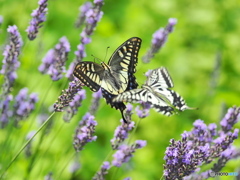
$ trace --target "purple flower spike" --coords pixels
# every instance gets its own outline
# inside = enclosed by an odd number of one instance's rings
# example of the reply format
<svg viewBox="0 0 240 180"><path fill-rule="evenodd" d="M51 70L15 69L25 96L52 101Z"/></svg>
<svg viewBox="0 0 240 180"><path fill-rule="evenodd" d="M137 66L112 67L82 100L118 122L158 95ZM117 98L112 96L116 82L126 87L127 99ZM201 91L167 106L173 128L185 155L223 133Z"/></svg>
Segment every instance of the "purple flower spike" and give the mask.
<svg viewBox="0 0 240 180"><path fill-rule="evenodd" d="M35 109L35 105L38 100L38 98L37 94L33 93L30 95L28 95L28 89L26 88L24 88L20 90L18 94L15 98L14 110L14 114L16 122L16 126L18 122L19 121L28 117L31 112Z"/></svg>
<svg viewBox="0 0 240 180"><path fill-rule="evenodd" d="M150 104L146 103L141 103L140 107L139 105L138 105L135 110L139 118L145 118L145 117L149 116L150 106L151 108Z"/></svg>
<svg viewBox="0 0 240 180"><path fill-rule="evenodd" d="M101 87L97 92L93 93L93 94L92 97L93 95L91 106L89 111L91 115L92 113L94 115L96 112L99 106L100 100L102 97Z"/></svg>
<svg viewBox="0 0 240 180"><path fill-rule="evenodd" d="M29 24L30 24L27 29L26 32L28 33L28 37L30 40L34 40L36 37L38 33L39 29L40 28L42 27L42 23L46 21L46 15L48 10L47 5L48 0L39 0L38 5L39 3L39 7L37 9L33 10L32 15L31 13L32 19Z"/></svg>
<svg viewBox="0 0 240 180"><path fill-rule="evenodd" d="M69 106L69 103L73 100L75 96L78 92L79 91L82 89L82 85L81 82L76 79L73 80L73 81L69 83L69 85L68 89L64 90L62 90L62 94L58 97L58 99L54 105L54 108L55 112L59 112L63 111L63 108Z"/></svg>
<svg viewBox="0 0 240 180"><path fill-rule="evenodd" d="M44 74L49 74L54 82L62 78L62 73L64 73L66 72L65 68L65 64L67 59L68 53L70 50L70 45L66 37L62 37L59 41L59 42L55 47L54 49L49 50L45 57L43 58L42 62L43 62L39 67L39 71Z"/></svg>
<svg viewBox="0 0 240 180"><path fill-rule="evenodd" d="M151 47L146 54L147 55L144 55L142 59L144 63L149 63L151 58L153 58L156 53L161 49L167 40L169 33L171 33L172 32L174 27L177 22L177 19L173 18L171 18L168 20L168 24L165 28L161 28L154 33L153 36Z"/></svg>
<svg viewBox="0 0 240 180"><path fill-rule="evenodd" d="M63 117L64 121L69 122L72 117L77 113L78 109L82 104L82 102L86 97L86 92L83 88L82 90L78 91L73 98L73 99L69 104L68 108L65 110L66 112Z"/></svg>
<svg viewBox="0 0 240 180"><path fill-rule="evenodd" d="M0 111L1 109L0 118L0 128L6 127L5 126L7 123L8 125L9 120L13 113L9 106L10 106L10 102L11 102L13 98L12 95L7 95L6 94L5 99L6 100L0 101Z"/></svg>
<svg viewBox="0 0 240 180"><path fill-rule="evenodd" d="M90 142L95 141L97 138L97 136L94 136L95 131L95 127L97 124L97 122L93 120L94 118L95 117L89 114L88 113L87 117L83 117L86 119L81 120L83 121L79 123L79 126L76 131L74 138L74 142L73 144L76 151L77 152L81 151L86 144Z"/></svg>
<svg viewBox="0 0 240 180"><path fill-rule="evenodd" d="M80 5L79 11L80 9L80 14L79 14L77 22L75 24L77 28L78 28L83 25L83 22L84 24L86 18L86 14L88 11L89 10L92 8L92 3L90 2L85 2L81 7Z"/></svg>
<svg viewBox="0 0 240 180"><path fill-rule="evenodd" d="M146 145L146 141L137 140L135 143L130 146L126 145L123 145L119 146L118 151L113 155L114 159L113 158L112 164L113 166L120 167L123 163L127 163L131 158L132 157L134 152L136 151L134 150L144 147Z"/></svg>
<svg viewBox="0 0 240 180"><path fill-rule="evenodd" d="M240 119L240 108L234 107L232 108L230 108L227 113L221 121L220 123L222 128L222 131L226 133L227 132L231 131L233 127L233 125L237 123Z"/></svg>
<svg viewBox="0 0 240 180"><path fill-rule="evenodd" d="M134 126L135 128L135 124L132 120L129 124L123 122L123 120L121 120L121 125L116 128L114 133L114 137L115 138L111 139L111 143L113 150L118 149L119 145L126 139L128 138L128 133L133 130Z"/></svg>
<svg viewBox="0 0 240 180"><path fill-rule="evenodd" d="M207 126L202 120L197 120L193 123L194 127L191 132L183 132L181 141L175 141L173 138L169 147L167 147L164 158L166 162L164 166L164 173L165 179L183 179L195 179L197 180L206 179L210 177L212 173L221 171L221 170L229 160L235 157L240 156L240 153L232 148L232 144L238 137L239 129L233 129L233 125L237 122L240 114L239 108L234 107L229 109L227 113L223 119L221 124L222 130L217 130L216 124L211 124ZM204 164L208 164L217 159L217 161L210 170L198 174L195 172L200 171L200 166Z"/></svg>
<svg viewBox="0 0 240 180"><path fill-rule="evenodd" d="M78 45L78 49L75 53L77 62L81 62L84 57L86 56L85 49L85 45L91 42L91 38L90 37L93 33L96 27L98 22L100 21L103 14L102 10L101 12L101 8L103 5L103 1L97 0L99 1L94 1L94 4L92 8L90 5L91 4L85 4L85 6L83 8L84 11L82 15L81 16L83 20L84 18L86 25L86 27L85 27L80 35L81 39L80 42L82 42ZM73 63L76 65L76 62Z"/></svg>
<svg viewBox="0 0 240 180"><path fill-rule="evenodd" d="M108 171L110 168L111 167L109 162L107 161L103 162L103 163L100 170L97 172L93 178L93 180L101 180L106 179L104 178L105 176L108 172Z"/></svg>
<svg viewBox="0 0 240 180"><path fill-rule="evenodd" d="M20 52L20 50L23 44L20 34L16 25L12 25L14 26L9 26L7 30L10 36L10 40L9 44L5 47L5 49L3 53L4 58L3 61L2 69L0 70L0 74L3 74L4 76L4 82L2 86L3 87L3 91L2 95L3 97L10 92L12 87L13 87L15 80L17 77L16 71L20 65L20 63L18 59Z"/></svg>

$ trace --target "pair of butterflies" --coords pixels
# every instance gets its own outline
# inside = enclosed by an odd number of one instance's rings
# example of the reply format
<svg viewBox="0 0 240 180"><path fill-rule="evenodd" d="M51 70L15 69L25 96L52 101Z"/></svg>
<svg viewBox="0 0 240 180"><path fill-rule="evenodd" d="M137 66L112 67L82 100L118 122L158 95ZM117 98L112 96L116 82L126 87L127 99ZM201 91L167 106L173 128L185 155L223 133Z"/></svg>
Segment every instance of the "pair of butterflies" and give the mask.
<svg viewBox="0 0 240 180"><path fill-rule="evenodd" d="M115 108L120 110L123 118L124 122L128 122L124 115L124 110L127 108L123 102L142 102L150 104L154 109L163 114L168 115L172 115L175 111L175 109L182 111L189 108L185 103L182 97L178 94L172 90L168 89L173 87L173 83L170 76L165 68L161 68L153 70L149 76L145 84L141 89L136 89L138 84L134 75L136 71L136 67L138 60L138 55L141 44L141 39L137 37L132 37L126 41L116 49L110 58L110 59L107 65L103 61L100 65L93 62L86 61L78 63L75 68L73 73L85 86L89 87L92 91L96 92L101 88L103 96L108 104Z"/></svg>

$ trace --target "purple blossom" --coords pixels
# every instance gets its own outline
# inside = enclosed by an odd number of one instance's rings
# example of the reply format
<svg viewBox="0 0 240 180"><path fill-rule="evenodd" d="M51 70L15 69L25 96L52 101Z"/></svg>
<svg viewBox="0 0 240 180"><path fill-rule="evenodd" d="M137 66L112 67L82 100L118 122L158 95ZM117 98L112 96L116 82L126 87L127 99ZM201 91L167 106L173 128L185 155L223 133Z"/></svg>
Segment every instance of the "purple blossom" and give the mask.
<svg viewBox="0 0 240 180"><path fill-rule="evenodd" d="M222 131L226 133L226 132L230 131L233 127L233 125L237 123L240 119L240 108L234 107L229 109L228 110L228 111L224 117L221 121L220 123L221 125Z"/></svg>
<svg viewBox="0 0 240 180"><path fill-rule="evenodd" d="M114 159L113 158L112 164L113 166L120 167L123 163L127 163L131 158L136 149L143 148L146 144L146 140L145 142L143 141L138 140L136 141L135 142L135 143L129 146L130 145L123 145L119 146L118 151L113 155Z"/></svg>
<svg viewBox="0 0 240 180"><path fill-rule="evenodd" d="M89 6L91 5L86 5L86 8L84 5L84 17L86 21L86 27L85 27L80 35L81 39L80 42L82 42L78 45L78 49L75 53L77 62L81 62L84 57L86 56L85 49L85 45L91 42L91 38L90 37L93 33L96 27L98 22L100 21L103 14L103 13L101 10L102 4L103 6L103 1L94 1L94 6L92 7ZM75 61L74 63L76 64Z"/></svg>
<svg viewBox="0 0 240 180"><path fill-rule="evenodd" d="M28 95L28 89L26 88L24 88L20 90L18 94L15 98L14 109L13 114L15 117L16 125L20 120L24 119L29 116L30 113L35 109L35 105L38 100L38 98L37 94L33 93L30 95Z"/></svg>
<svg viewBox="0 0 240 180"><path fill-rule="evenodd" d="M111 166L110 167L110 162L106 161L104 162L103 163L100 170L97 172L93 178L93 180L101 180L105 179L104 176L108 173L108 169L109 170Z"/></svg>
<svg viewBox="0 0 240 180"><path fill-rule="evenodd" d="M168 24L165 28L161 28L154 33L153 35L151 47L146 54L145 54L142 59L144 61L142 62L149 63L151 58L153 58L156 53L162 48L166 41L168 37L169 33L171 33L172 32L174 27L177 22L177 19L173 18L171 18L168 20Z"/></svg>
<svg viewBox="0 0 240 180"><path fill-rule="evenodd" d="M114 137L115 138L111 139L111 143L112 147L114 150L119 148L119 146L124 140L128 138L128 133L133 130L134 126L135 128L135 123L133 121L129 123L124 123L124 122L121 118L121 125L116 128L114 133Z"/></svg>
<svg viewBox="0 0 240 180"><path fill-rule="evenodd" d="M144 118L150 115L149 114L149 113L151 106L150 104L142 102L140 106L139 104L135 109L136 112L139 118Z"/></svg>
<svg viewBox="0 0 240 180"><path fill-rule="evenodd" d="M44 74L49 74L54 82L62 78L62 73L64 73L66 72L65 68L65 64L67 59L68 53L70 50L70 45L66 37L62 37L59 41L59 44L56 45L54 49L50 49L45 56L42 61L43 62L39 67L39 71Z"/></svg>
<svg viewBox="0 0 240 180"><path fill-rule="evenodd" d="M79 91L82 89L82 85L81 82L76 79L73 80L73 81L69 83L69 85L68 89L62 90L62 94L58 97L58 99L54 105L54 108L55 112L59 112L63 111L63 108L70 105L68 104L73 100L75 96L78 92Z"/></svg>
<svg viewBox="0 0 240 180"><path fill-rule="evenodd" d="M63 117L64 121L68 122L77 112L79 107L82 105L82 101L86 98L86 91L83 89L81 89L81 90L77 92L73 98L73 99L69 104L69 105L65 111L66 112Z"/></svg>
<svg viewBox="0 0 240 180"><path fill-rule="evenodd" d="M92 7L93 6L91 2L85 2L81 7L80 5L79 11L80 9L80 13L79 15L76 23L75 24L77 28L78 28L83 25L83 22L84 24L86 18L86 14Z"/></svg>
<svg viewBox="0 0 240 180"><path fill-rule="evenodd" d="M13 96L11 95L6 95L4 100L0 101L0 112L1 110L0 117L0 126L1 128L5 127L5 125L9 122L10 116L11 118L13 113L12 110L10 108L10 104L13 99Z"/></svg>
<svg viewBox="0 0 240 180"><path fill-rule="evenodd" d="M17 76L16 71L20 65L20 63L18 59L20 52L20 50L23 44L20 34L16 25L12 25L14 26L9 26L7 30L10 36L10 41L8 45L7 44L3 53L4 58L3 61L2 69L0 70L0 74L3 74L4 76L4 82L2 86L3 87L3 91L2 96L4 96L10 92L13 85Z"/></svg>
<svg viewBox="0 0 240 180"><path fill-rule="evenodd" d="M81 151L86 144L90 142L95 141L97 138L97 136L94 136L95 131L95 127L97 124L96 120L95 122L94 120L94 116L88 113L83 117L83 119L84 120L80 121L79 126L76 130L76 132L74 138L74 142L73 144L76 151L77 152Z"/></svg>
<svg viewBox="0 0 240 180"><path fill-rule="evenodd" d="M101 87L97 92L93 93L93 95L91 96L93 96L89 112L94 115L96 112L99 106L100 100L102 97Z"/></svg>
<svg viewBox="0 0 240 180"><path fill-rule="evenodd" d="M186 176L189 176L183 179L207 179L210 176L211 172L218 172L224 167L228 160L232 158L237 154L232 148L232 144L234 140L238 138L239 129L233 129L233 124L236 123L240 113L239 108L234 107L229 110L224 119L228 123L225 125L221 127L229 127L228 122L229 123L233 132L228 129L228 131L217 130L216 124L211 124L207 126L202 120L197 120L193 123L194 127L191 132L184 132L182 135L182 140L178 141L172 139L169 147L167 147L164 158L166 162L164 166L164 173L165 179L182 179ZM200 169L200 165L207 164L217 159L218 160L213 166L211 170L206 171L199 174L193 173Z"/></svg>
<svg viewBox="0 0 240 180"><path fill-rule="evenodd" d="M31 13L32 19L29 24L30 24L27 29L26 32L28 33L28 37L30 40L34 40L36 37L38 33L39 29L40 28L42 27L42 23L46 21L46 15L48 10L47 5L48 0L39 0L38 5L39 3L39 7L37 9L33 10L32 15Z"/></svg>

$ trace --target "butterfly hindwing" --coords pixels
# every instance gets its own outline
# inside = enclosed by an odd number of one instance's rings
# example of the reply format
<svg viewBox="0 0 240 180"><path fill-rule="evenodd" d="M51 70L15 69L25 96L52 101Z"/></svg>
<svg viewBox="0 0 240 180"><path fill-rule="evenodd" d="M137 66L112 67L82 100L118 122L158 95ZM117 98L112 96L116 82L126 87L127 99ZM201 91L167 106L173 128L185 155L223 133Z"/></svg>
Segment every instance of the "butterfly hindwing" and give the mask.
<svg viewBox="0 0 240 180"><path fill-rule="evenodd" d="M135 89L128 91L127 91L116 96L113 101L118 102L143 103L141 102L147 103L158 112L159 112L165 115L169 116L175 113L175 109L182 111L186 109L190 109L186 104L183 98L176 92L170 89L169 88L173 87L173 83L171 78L166 68L162 67L151 71L149 75L146 82L142 87L141 89Z"/></svg>

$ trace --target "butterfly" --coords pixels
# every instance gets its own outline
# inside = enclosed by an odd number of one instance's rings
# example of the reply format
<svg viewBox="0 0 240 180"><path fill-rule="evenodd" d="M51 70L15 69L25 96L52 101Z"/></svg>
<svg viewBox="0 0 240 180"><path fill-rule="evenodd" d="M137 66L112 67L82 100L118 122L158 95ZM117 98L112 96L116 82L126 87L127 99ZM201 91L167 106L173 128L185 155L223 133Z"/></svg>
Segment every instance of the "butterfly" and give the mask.
<svg viewBox="0 0 240 180"><path fill-rule="evenodd" d="M148 76L147 80L141 89L135 89L127 91L124 92L116 96L113 100L115 102L122 102L141 103L145 103L150 105L150 107L155 109L156 111L168 116L172 115L177 111L183 111L187 109L194 109L187 106L183 98L176 92L168 88L173 88L174 86L173 82L166 68L162 67L157 69L152 70L150 74Z"/></svg>
<svg viewBox="0 0 240 180"><path fill-rule="evenodd" d="M90 88L92 91L96 92L101 88L103 96L106 100L107 104L109 104L113 107L120 110L123 118L124 122L128 122L127 121L124 116L123 112L127 107L121 102L113 102L112 99L117 95L123 92L137 88L138 84L134 75L136 71L136 67L138 60L138 53L140 49L141 43L141 39L137 37L132 37L126 41L116 49L110 58L108 64L101 62L101 64L94 63L89 61L79 62L75 67L73 74L76 77L86 86Z"/></svg>

